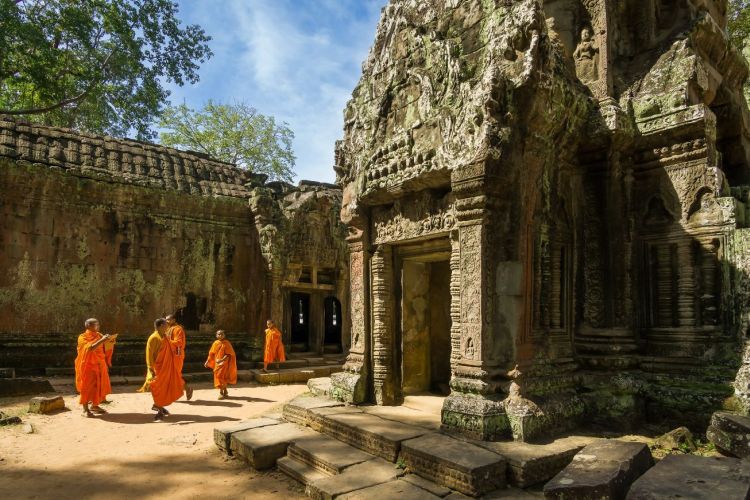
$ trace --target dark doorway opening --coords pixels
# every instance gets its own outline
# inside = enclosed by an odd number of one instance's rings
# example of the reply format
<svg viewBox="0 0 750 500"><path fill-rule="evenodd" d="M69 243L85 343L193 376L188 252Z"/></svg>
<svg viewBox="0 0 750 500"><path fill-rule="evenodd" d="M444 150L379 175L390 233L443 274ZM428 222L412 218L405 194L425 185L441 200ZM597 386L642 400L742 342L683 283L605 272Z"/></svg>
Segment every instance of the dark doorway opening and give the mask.
<svg viewBox="0 0 750 500"><path fill-rule="evenodd" d="M329 349L324 349L328 351L334 347L338 349L336 352L340 352L341 346L342 319L341 314L341 305L338 299L334 297L327 297L324 302L325 315L324 332L324 345Z"/></svg>
<svg viewBox="0 0 750 500"><path fill-rule="evenodd" d="M192 293L186 293L186 306L176 311L175 317L178 323L182 325L187 330L199 330L202 315L205 315L207 307L207 299L196 295Z"/></svg>
<svg viewBox="0 0 750 500"><path fill-rule="evenodd" d="M306 349L309 343L310 325L310 315L309 311L310 295L303 293L291 293L291 340L292 344L303 344Z"/></svg>

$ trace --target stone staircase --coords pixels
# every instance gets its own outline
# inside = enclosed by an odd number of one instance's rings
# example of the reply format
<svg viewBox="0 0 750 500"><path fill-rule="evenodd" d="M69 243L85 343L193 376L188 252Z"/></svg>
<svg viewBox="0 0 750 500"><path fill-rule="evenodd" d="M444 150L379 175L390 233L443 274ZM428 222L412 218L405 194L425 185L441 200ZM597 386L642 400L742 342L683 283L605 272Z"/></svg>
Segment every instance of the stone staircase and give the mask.
<svg viewBox="0 0 750 500"><path fill-rule="evenodd" d="M282 414L218 427L214 431L216 445L229 454L246 461L255 469L264 470L274 466L305 486L306 495L318 499L345 498L451 498L480 497L491 493L493 498L535 498L532 494L518 489L547 481L565 467L579 450L595 439L591 438L565 438L546 445L530 445L523 443L484 443L459 439L440 433L439 405L421 406L412 402L402 407L348 406L324 396L330 388L330 379L317 378L307 381L312 393L297 397L284 406ZM491 446L507 445L501 452Z"/></svg>

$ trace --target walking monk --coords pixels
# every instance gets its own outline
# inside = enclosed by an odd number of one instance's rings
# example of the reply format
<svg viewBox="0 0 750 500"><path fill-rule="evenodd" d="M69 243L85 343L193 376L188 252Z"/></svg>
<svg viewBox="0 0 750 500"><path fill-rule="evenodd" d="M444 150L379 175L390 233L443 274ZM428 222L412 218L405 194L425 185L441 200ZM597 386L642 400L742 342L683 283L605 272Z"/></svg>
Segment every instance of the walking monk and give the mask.
<svg viewBox="0 0 750 500"><path fill-rule="evenodd" d="M77 355L75 362L76 387L80 395L79 401L83 408L83 415L87 417L94 417L94 412L99 414L108 413L98 405L105 400L106 395L111 393L111 387L107 368L111 365L112 356L117 335L103 335L99 330L100 326L98 320L93 317L85 321L86 331L78 336Z"/></svg>
<svg viewBox="0 0 750 500"><path fill-rule="evenodd" d="M152 363L149 367L149 373L145 387L148 383L154 403L151 409L157 412L154 419L158 421L169 415L169 411L165 408L181 397L184 391L184 381L181 374L181 365L176 354L177 348L166 336L167 326L167 320L159 318L154 323L156 330L151 336L147 344L147 363L152 354L154 354ZM149 374L151 376L150 383L148 379Z"/></svg>
<svg viewBox="0 0 750 500"><path fill-rule="evenodd" d="M137 392L149 392L151 383L155 375L155 368L157 355L163 344L168 327L166 320L163 318L158 318L154 323L154 330L147 340L145 357L147 366L146 378L144 384Z"/></svg>
<svg viewBox="0 0 750 500"><path fill-rule="evenodd" d="M226 338L224 330L218 330L216 333L216 340L212 345L208 354L208 358L204 366L213 369L214 375L214 386L219 389L220 393L219 399L225 399L228 395L227 386L236 384L237 380L237 373L236 356L233 348L230 342Z"/></svg>
<svg viewBox="0 0 750 500"><path fill-rule="evenodd" d="M174 352L174 364L181 378L182 378L182 374L185 357L186 337L184 328L176 321L176 317L171 314L166 317L167 324L169 325L167 336ZM183 385L187 401L191 399L193 394L193 389L187 385L183 377Z"/></svg>
<svg viewBox="0 0 750 500"><path fill-rule="evenodd" d="M273 321L269 319L267 322L267 327L265 334L264 366L262 371L266 372L269 363L286 361L281 332L275 325Z"/></svg>

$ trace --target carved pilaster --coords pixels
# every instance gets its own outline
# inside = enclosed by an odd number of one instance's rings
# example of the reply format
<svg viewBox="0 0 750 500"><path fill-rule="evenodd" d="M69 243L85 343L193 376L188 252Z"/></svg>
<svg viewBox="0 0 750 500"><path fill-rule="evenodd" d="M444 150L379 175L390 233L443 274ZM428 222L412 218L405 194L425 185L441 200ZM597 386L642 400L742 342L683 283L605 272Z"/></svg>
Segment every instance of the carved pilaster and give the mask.
<svg viewBox="0 0 750 500"><path fill-rule="evenodd" d="M451 325L451 371L453 376L461 356L461 285L460 262L460 253L459 234L457 230L450 233L451 246L450 269L451 271L450 285L451 303L450 307Z"/></svg>
<svg viewBox="0 0 750 500"><path fill-rule="evenodd" d="M372 331L373 387L376 404L389 405L395 404L396 394L393 360L394 343L393 326L393 269L392 248L388 245L379 245L373 254L371 263L372 275Z"/></svg>
<svg viewBox="0 0 750 500"><path fill-rule="evenodd" d="M677 248L678 272L678 287L677 300L678 322L679 326L695 326L695 305L694 294L695 290L694 273L694 264L693 259L692 246L688 240L679 244Z"/></svg>

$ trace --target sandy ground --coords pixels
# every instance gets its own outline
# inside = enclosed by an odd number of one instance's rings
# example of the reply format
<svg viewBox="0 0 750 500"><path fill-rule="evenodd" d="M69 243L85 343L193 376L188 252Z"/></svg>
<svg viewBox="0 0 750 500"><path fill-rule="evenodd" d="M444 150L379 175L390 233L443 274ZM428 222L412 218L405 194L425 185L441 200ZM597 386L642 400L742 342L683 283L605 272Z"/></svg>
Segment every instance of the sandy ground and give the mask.
<svg viewBox="0 0 750 500"><path fill-rule="evenodd" d="M304 493L298 484L277 471L255 472L241 461L223 455L214 445L212 432L217 423L233 421L281 411L281 404L306 390L305 385L247 386L230 389L230 399L219 401L217 391L205 383L196 386L192 401L180 400L169 407L172 415L162 422L154 422L150 394L135 393L136 387L115 387L115 394L109 396L108 414L92 419L83 418L72 387L63 387L67 411L48 416L25 413L30 398L0 399L0 410L20 417L33 426L33 434L24 434L22 425L0 427L0 498L58 499L63 498L109 499L126 498L222 498L285 499L304 498Z"/></svg>

